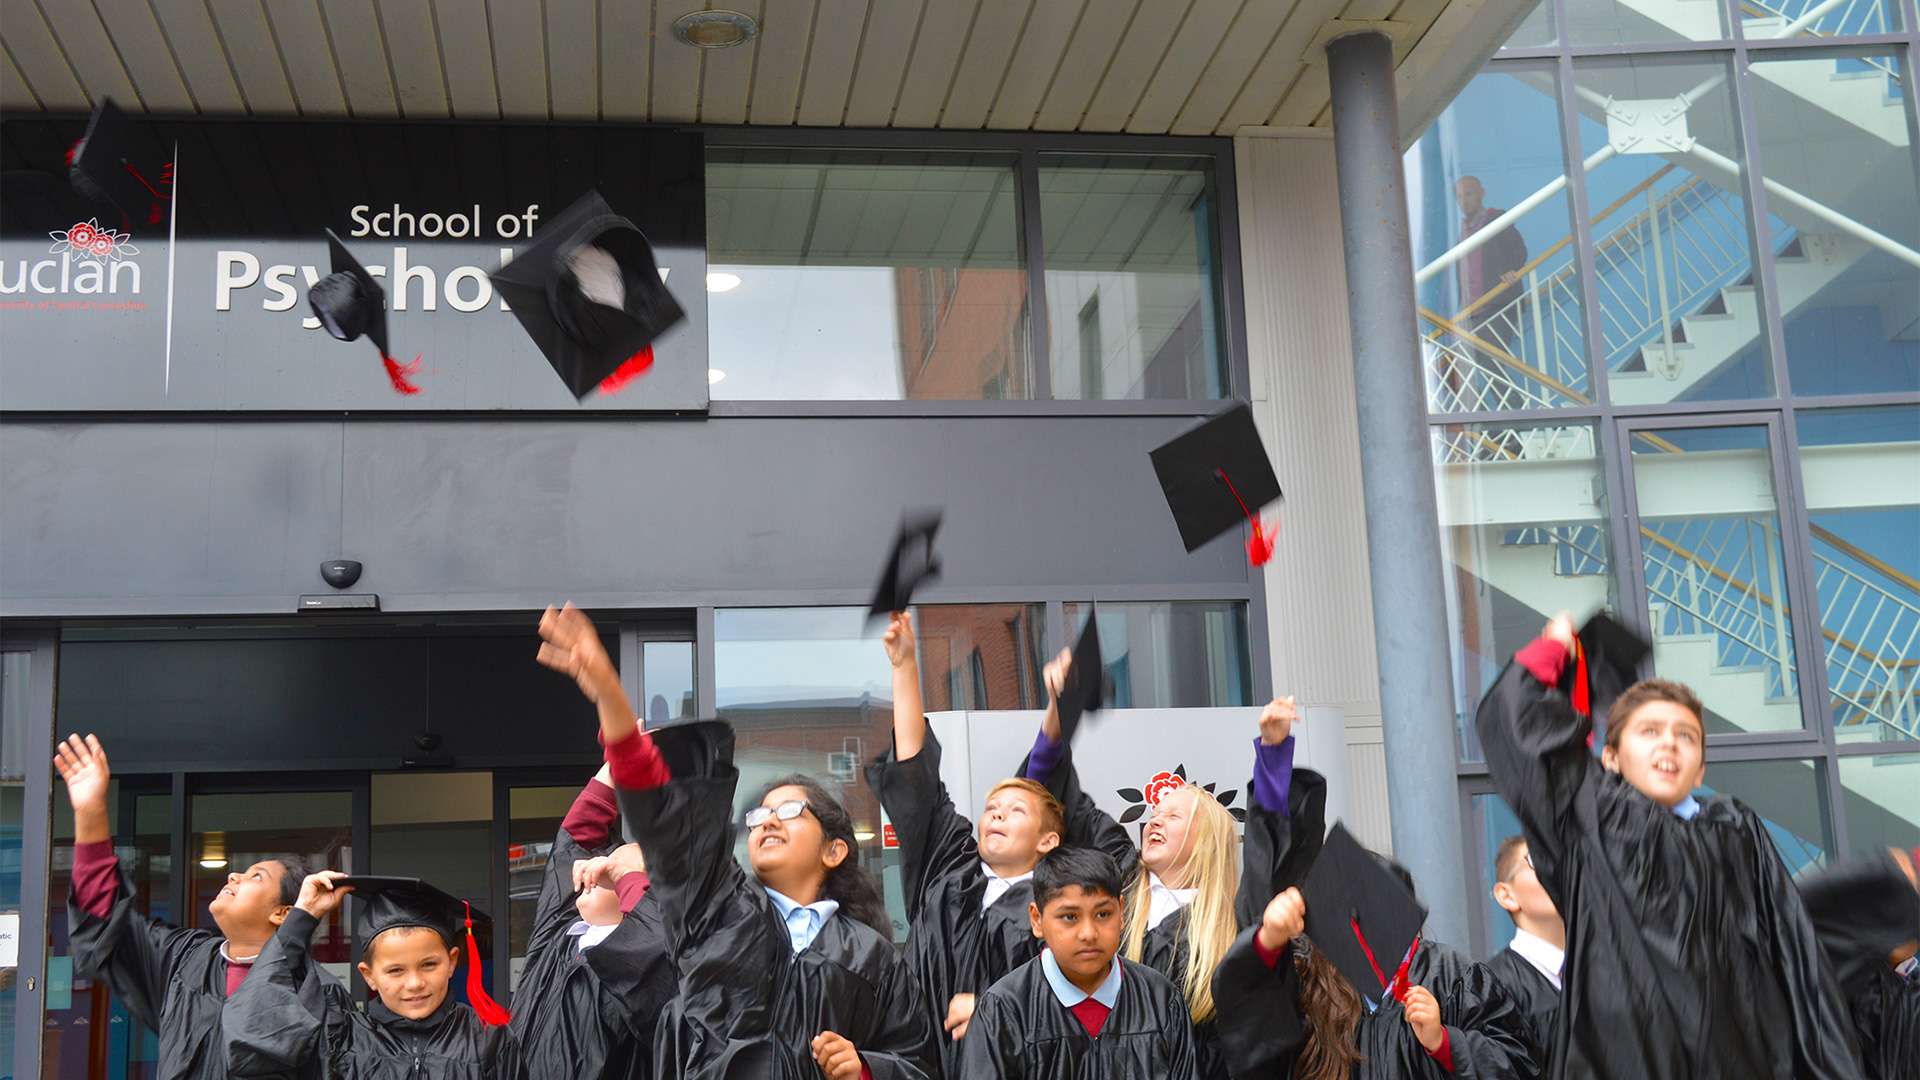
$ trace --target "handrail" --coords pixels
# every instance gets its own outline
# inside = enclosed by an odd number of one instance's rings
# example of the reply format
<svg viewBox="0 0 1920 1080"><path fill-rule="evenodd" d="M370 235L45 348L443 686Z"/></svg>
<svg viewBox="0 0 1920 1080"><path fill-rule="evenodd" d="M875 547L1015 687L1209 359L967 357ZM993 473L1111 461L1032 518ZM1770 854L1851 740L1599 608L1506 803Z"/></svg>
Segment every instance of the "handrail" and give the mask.
<svg viewBox="0 0 1920 1080"><path fill-rule="evenodd" d="M1814 536L1906 587L1920 594L1920 581L1910 576L1809 520L1808 528Z"/></svg>
<svg viewBox="0 0 1920 1080"><path fill-rule="evenodd" d="M1513 357L1502 348L1485 341L1466 329L1422 306L1419 312L1438 326L1486 352L1500 362L1517 370L1581 404L1591 404L1591 399L1564 385L1542 372Z"/></svg>

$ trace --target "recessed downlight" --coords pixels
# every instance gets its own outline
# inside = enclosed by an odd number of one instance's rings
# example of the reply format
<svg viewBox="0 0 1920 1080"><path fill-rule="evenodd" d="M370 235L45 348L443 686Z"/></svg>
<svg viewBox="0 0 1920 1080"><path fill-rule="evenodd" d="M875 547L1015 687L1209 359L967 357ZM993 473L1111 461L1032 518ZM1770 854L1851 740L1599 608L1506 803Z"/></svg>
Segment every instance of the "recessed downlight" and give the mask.
<svg viewBox="0 0 1920 1080"><path fill-rule="evenodd" d="M760 27L756 21L741 13L724 10L696 11L680 18L673 24L673 34L680 42L700 48L713 49L733 47L749 41L759 33Z"/></svg>

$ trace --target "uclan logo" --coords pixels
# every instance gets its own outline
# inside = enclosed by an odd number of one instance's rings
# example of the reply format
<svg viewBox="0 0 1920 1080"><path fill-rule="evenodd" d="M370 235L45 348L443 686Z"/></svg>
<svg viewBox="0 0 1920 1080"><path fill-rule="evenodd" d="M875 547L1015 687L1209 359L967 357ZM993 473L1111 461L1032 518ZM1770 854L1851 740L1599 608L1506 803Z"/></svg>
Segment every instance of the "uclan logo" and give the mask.
<svg viewBox="0 0 1920 1080"><path fill-rule="evenodd" d="M25 293L30 288L40 294L119 294L123 276L130 278L128 293L137 295L141 289L141 269L128 257L139 254L129 235L102 226L94 219L48 233L54 242L48 251L59 259L42 259L29 265L29 260L17 260L17 277L11 284L6 280L5 263L0 261L0 293Z"/></svg>

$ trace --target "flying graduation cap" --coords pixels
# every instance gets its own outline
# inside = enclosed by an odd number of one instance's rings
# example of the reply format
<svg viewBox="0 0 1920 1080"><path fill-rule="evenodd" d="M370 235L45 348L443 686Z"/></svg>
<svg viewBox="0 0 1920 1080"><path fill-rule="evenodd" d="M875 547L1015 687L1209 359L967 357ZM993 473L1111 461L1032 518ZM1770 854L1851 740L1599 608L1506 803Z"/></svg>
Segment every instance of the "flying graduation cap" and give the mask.
<svg viewBox="0 0 1920 1080"><path fill-rule="evenodd" d="M402 366L391 356L387 331L386 295L382 286L348 250L336 233L327 229L332 272L311 286L308 296L314 314L333 337L343 341L354 341L363 335L376 345L394 390L404 395L418 394L420 390L408 377L418 373L421 358Z"/></svg>
<svg viewBox="0 0 1920 1080"><path fill-rule="evenodd" d="M437 931L450 949L458 946L464 934L468 972L467 981L468 1002L484 1022L494 1026L506 1025L510 1018L509 1013L490 998L481 982L481 956L474 934L476 919L485 927L492 921L483 913L474 913L467 903L418 878L366 875L335 878L335 888L350 888L364 903L359 929L368 942L384 931L400 927L424 927Z"/></svg>
<svg viewBox="0 0 1920 1080"><path fill-rule="evenodd" d="M1576 712L1583 715L1604 717L1614 699L1637 681L1639 664L1651 651L1651 645L1601 611L1595 615L1577 632L1573 661L1563 669L1559 688L1568 694Z"/></svg>
<svg viewBox="0 0 1920 1080"><path fill-rule="evenodd" d="M1090 606L1088 616L1072 652L1063 688L1057 701L1062 741L1071 741L1080 721L1085 714L1098 711L1105 705L1109 691L1109 677L1103 662L1098 633L1096 612Z"/></svg>
<svg viewBox="0 0 1920 1080"><path fill-rule="evenodd" d="M1891 855L1883 851L1873 858L1851 860L1810 873L1796 883L1805 907L1842 986L1852 993L1858 980L1884 964L1891 953L1920 934L1920 894Z"/></svg>
<svg viewBox="0 0 1920 1080"><path fill-rule="evenodd" d="M1257 430L1248 403L1236 402L1151 452L1152 463L1188 553L1236 526L1243 518L1252 524L1246 547L1251 565L1260 566L1270 560L1275 537L1258 516L1259 509L1282 498L1282 491Z"/></svg>
<svg viewBox="0 0 1920 1080"><path fill-rule="evenodd" d="M1412 892L1340 823L1335 822L1301 887L1306 905L1306 935L1358 992L1370 999L1382 1000L1385 994L1403 1002L1408 987L1407 970L1427 912Z"/></svg>
<svg viewBox="0 0 1920 1080"><path fill-rule="evenodd" d="M583 399L597 388L616 389L652 364L651 343L686 315L662 281L650 245L632 221L615 213L597 191L590 191L539 230L526 249L492 272L490 278L522 325L576 399ZM602 386L615 376L613 386Z"/></svg>
<svg viewBox="0 0 1920 1080"><path fill-rule="evenodd" d="M933 551L933 539L942 521L942 511L935 510L907 514L903 517L896 539L870 603L869 620L884 618L892 612L907 609L913 591L922 585L939 580L942 564Z"/></svg>
<svg viewBox="0 0 1920 1080"><path fill-rule="evenodd" d="M92 114L83 137L73 145L68 154L69 176L74 188L90 199L108 204L119 211L128 227L160 223L163 203L170 201L173 165L149 150L149 143L111 100L104 97Z"/></svg>

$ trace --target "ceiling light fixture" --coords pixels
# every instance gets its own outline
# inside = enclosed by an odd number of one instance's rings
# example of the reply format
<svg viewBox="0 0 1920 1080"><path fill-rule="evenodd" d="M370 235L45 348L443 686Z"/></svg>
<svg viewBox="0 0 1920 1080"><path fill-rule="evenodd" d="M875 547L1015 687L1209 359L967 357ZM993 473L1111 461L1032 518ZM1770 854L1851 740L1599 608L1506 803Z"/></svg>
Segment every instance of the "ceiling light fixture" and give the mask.
<svg viewBox="0 0 1920 1080"><path fill-rule="evenodd" d="M735 274L724 272L709 272L706 277L707 292L714 293L727 292L741 285L741 278Z"/></svg>
<svg viewBox="0 0 1920 1080"><path fill-rule="evenodd" d="M696 11L680 18L673 24L673 34L682 43L705 49L720 49L739 45L751 40L759 33L760 27L756 21L741 13L724 10Z"/></svg>
<svg viewBox="0 0 1920 1080"><path fill-rule="evenodd" d="M226 848L226 835L224 831L209 831L204 836L200 864L203 868L214 869L225 867L228 863Z"/></svg>

